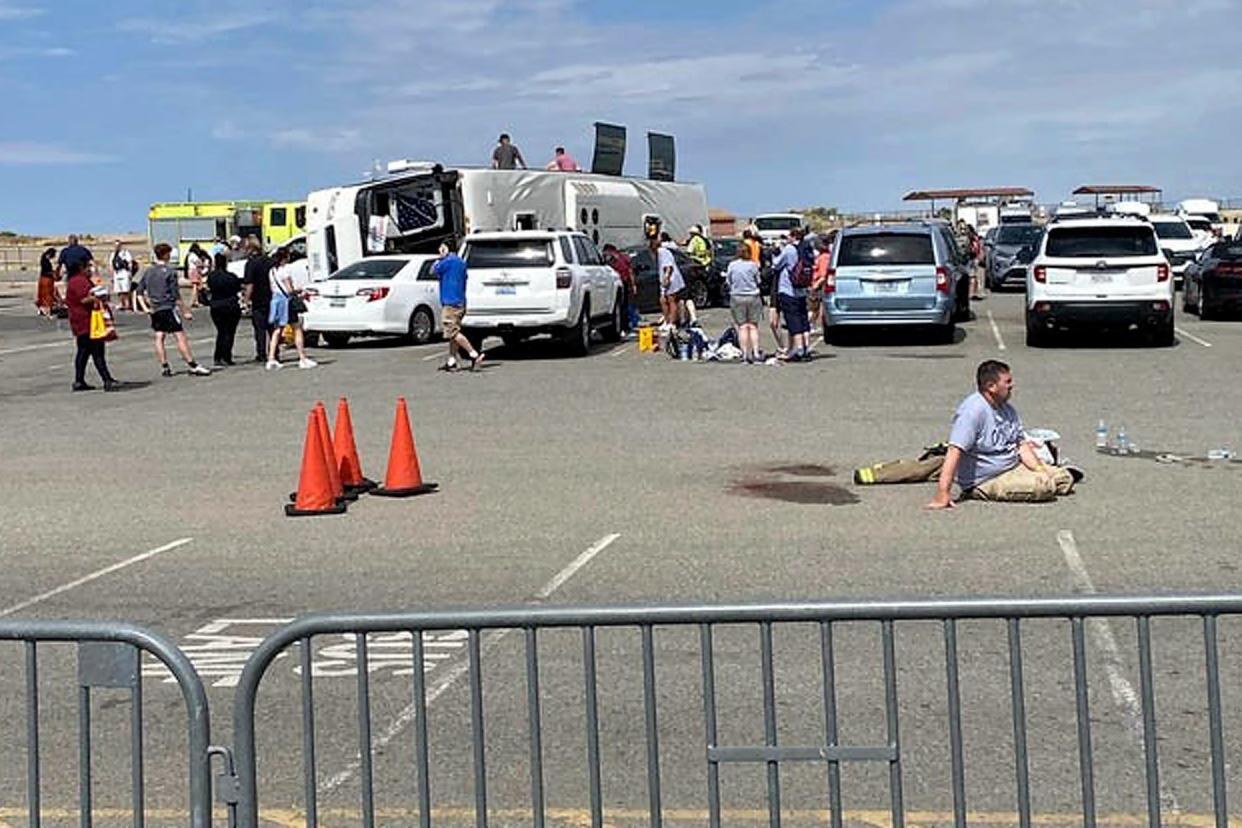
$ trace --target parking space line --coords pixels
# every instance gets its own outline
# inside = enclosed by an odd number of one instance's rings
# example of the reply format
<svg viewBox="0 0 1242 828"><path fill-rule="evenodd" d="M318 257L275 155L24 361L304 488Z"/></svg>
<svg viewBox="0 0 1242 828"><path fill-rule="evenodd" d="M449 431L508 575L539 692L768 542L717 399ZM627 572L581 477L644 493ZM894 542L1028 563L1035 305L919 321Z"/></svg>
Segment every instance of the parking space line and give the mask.
<svg viewBox="0 0 1242 828"><path fill-rule="evenodd" d="M1003 340L998 326L991 310L989 308L987 315L997 346L1000 351L1006 351L1006 346Z"/></svg>
<svg viewBox="0 0 1242 828"><path fill-rule="evenodd" d="M23 601L0 610L0 617L5 617L29 608L44 601L115 572L190 543L193 539L188 537L179 539L164 545L121 561Z"/></svg>
<svg viewBox="0 0 1242 828"><path fill-rule="evenodd" d="M1093 642L1102 655L1100 662L1108 682L1114 703L1123 716L1128 730L1142 750L1144 745L1144 729L1142 708L1137 691L1125 675L1125 668L1116 639L1108 618L1093 617L1086 620ZM1079 594L1096 595L1097 591L1081 558L1073 533L1067 529L1057 532L1057 540L1069 569L1072 591ZM1174 794L1168 787L1163 776L1160 780L1160 795L1163 805L1178 813L1181 809Z"/></svg>
<svg viewBox="0 0 1242 828"><path fill-rule="evenodd" d="M1211 343L1188 332L1179 327L1175 327L1175 332L1179 335L1184 337L1206 348L1210 348L1213 347Z"/></svg>
<svg viewBox="0 0 1242 828"><path fill-rule="evenodd" d="M630 343L623 343L623 344L616 346L613 350L609 352L608 356L615 357L627 352L630 347Z"/></svg>
<svg viewBox="0 0 1242 828"><path fill-rule="evenodd" d="M56 347L64 347L74 343L67 339L62 341L17 347L0 351L0 356L22 353L38 350Z"/></svg>
<svg viewBox="0 0 1242 828"><path fill-rule="evenodd" d="M529 604L540 603L546 600L595 557L611 545L621 536L618 532L604 536L581 553L536 592ZM460 658L454 663L447 666L445 672L426 688L426 705L429 706L469 671L469 662L468 658ZM388 726L373 739L373 750L381 751L404 731L416 718L416 706L411 702L402 709ZM356 756L345 768L325 780L319 787L320 796L326 795L352 779L361 767L360 759ZM487 652L511 633L513 629L507 628L493 631L480 639L481 652Z"/></svg>

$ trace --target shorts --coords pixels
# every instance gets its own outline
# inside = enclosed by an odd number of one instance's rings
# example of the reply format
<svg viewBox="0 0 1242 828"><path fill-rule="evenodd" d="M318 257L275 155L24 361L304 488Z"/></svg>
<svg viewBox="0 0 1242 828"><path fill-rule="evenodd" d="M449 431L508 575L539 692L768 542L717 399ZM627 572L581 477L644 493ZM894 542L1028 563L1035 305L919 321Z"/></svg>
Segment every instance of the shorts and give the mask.
<svg viewBox="0 0 1242 828"><path fill-rule="evenodd" d="M176 309L160 309L153 311L151 318L151 326L154 331L162 333L174 334L184 331L180 315Z"/></svg>
<svg viewBox="0 0 1242 828"><path fill-rule="evenodd" d="M684 285L682 285L676 289L671 289L672 285L667 286L661 285L661 297L679 300L683 300L686 296L686 290Z"/></svg>
<svg viewBox="0 0 1242 828"><path fill-rule="evenodd" d="M272 298L268 313L268 326L279 327L298 323L298 315L291 310L288 297L282 294L276 294Z"/></svg>
<svg viewBox="0 0 1242 828"><path fill-rule="evenodd" d="M130 274L126 271L118 271L113 274L113 293L128 293L131 289L131 279Z"/></svg>
<svg viewBox="0 0 1242 828"><path fill-rule="evenodd" d="M731 296L730 303L730 309L735 325L758 325L763 314L763 306L761 297L757 295Z"/></svg>
<svg viewBox="0 0 1242 828"><path fill-rule="evenodd" d="M443 336L447 339L451 339L461 332L461 323L464 316L465 310L464 306L443 306L441 319L443 331Z"/></svg>
<svg viewBox="0 0 1242 828"><path fill-rule="evenodd" d="M778 294L778 304L781 314L785 320L785 327L791 335L806 334L810 328L806 298L805 296L791 296L784 294Z"/></svg>

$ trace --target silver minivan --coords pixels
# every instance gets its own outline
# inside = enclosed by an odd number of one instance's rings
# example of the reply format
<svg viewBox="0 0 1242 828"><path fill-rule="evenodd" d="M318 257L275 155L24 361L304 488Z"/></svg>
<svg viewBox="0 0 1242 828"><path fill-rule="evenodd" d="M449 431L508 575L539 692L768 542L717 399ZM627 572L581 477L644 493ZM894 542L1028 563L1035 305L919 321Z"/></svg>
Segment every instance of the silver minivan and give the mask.
<svg viewBox="0 0 1242 828"><path fill-rule="evenodd" d="M956 322L969 318L969 273L967 261L958 249L947 224L930 222L882 224L846 228L839 232L825 289L826 338L850 326L922 325L937 327L944 342L954 342Z"/></svg>

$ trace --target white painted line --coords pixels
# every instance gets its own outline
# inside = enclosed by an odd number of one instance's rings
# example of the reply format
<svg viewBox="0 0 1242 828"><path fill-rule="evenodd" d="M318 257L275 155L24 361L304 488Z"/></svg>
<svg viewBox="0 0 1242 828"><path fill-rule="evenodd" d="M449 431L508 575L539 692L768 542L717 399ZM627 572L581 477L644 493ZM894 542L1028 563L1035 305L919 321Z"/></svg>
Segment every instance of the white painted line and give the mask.
<svg viewBox="0 0 1242 828"><path fill-rule="evenodd" d="M72 341L67 340L50 343L44 343L36 345L23 346L0 351L0 356L21 353L38 350L57 347L65 347L74 344Z"/></svg>
<svg viewBox="0 0 1242 828"><path fill-rule="evenodd" d="M987 315L997 346L1000 351L1006 351L1006 346L1003 340L998 326L994 318L993 312L989 308Z"/></svg>
<svg viewBox="0 0 1242 828"><path fill-rule="evenodd" d="M1144 731L1142 707L1137 691L1125 675L1126 668L1108 618L1092 617L1086 620L1094 645L1103 654L1100 663L1107 678L1114 703L1123 715L1128 729L1142 751L1144 744ZM1056 535L1070 573L1071 587L1075 593L1093 595L1097 593L1080 555L1072 531L1062 530ZM1175 795L1167 786L1167 776L1162 776L1160 782L1160 795L1165 807L1175 813L1180 812L1181 808Z"/></svg>
<svg viewBox="0 0 1242 828"><path fill-rule="evenodd" d="M1188 339L1206 348L1210 348L1213 347L1211 343L1194 335L1187 332L1179 327L1175 327L1175 332L1179 335Z"/></svg>
<svg viewBox="0 0 1242 828"><path fill-rule="evenodd" d="M627 352L631 347L632 343L625 343L616 347L608 353L608 356L615 357Z"/></svg>
<svg viewBox="0 0 1242 828"><path fill-rule="evenodd" d="M558 573L536 593L532 603L536 603L547 599L568 580L585 566L596 556L619 538L621 534L614 533L605 536L588 548ZM460 658L455 663L446 666L445 672L426 688L426 705L429 706L469 671L469 658ZM411 703L399 712L390 725L373 739L372 751L381 751L404 731L416 718L415 704ZM319 795L325 796L353 778L360 768L360 760L356 757L344 769L329 777L319 785ZM488 652L512 632L512 628L491 631L480 639L480 652Z"/></svg>
<svg viewBox="0 0 1242 828"><path fill-rule="evenodd" d="M190 543L194 539L186 537L172 542L111 565L92 573L21 602L0 610L0 617L8 616L26 609L37 604L112 573L128 567Z"/></svg>

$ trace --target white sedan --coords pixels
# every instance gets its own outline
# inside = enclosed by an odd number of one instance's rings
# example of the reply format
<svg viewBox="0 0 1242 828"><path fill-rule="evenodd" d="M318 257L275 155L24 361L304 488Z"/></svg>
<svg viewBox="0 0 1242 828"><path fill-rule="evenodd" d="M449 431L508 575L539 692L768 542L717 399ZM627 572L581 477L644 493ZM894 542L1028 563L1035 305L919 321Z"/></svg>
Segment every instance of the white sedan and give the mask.
<svg viewBox="0 0 1242 828"><path fill-rule="evenodd" d="M341 347L354 335L386 334L407 336L414 344L424 344L441 332L440 319L439 284L431 269L436 257L429 255L393 254L365 258L304 289L308 309L303 318L304 329L309 333L321 335L330 347Z"/></svg>

